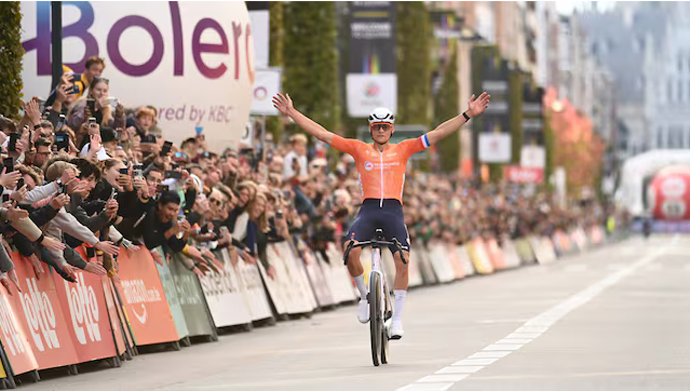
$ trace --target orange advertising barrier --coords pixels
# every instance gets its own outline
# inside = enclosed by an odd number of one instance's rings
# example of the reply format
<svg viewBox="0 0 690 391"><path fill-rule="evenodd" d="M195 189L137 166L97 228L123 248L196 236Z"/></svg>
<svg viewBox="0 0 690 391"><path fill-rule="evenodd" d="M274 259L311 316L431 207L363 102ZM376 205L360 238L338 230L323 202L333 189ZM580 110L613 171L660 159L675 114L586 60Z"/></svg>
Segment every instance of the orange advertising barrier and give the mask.
<svg viewBox="0 0 690 391"><path fill-rule="evenodd" d="M17 275L21 292L14 291L12 297L14 311L26 334L28 348L33 352L39 369L46 369L79 363L78 355L69 330L73 327L67 323L69 315L61 305L52 276L46 272L39 274L39 279L27 261L17 253L11 253ZM44 265L44 270L49 269Z"/></svg>
<svg viewBox="0 0 690 391"><path fill-rule="evenodd" d="M563 231L559 230L555 232L553 238L553 242L557 250L559 255L569 252L571 250L572 244L570 240L566 234Z"/></svg>
<svg viewBox="0 0 690 391"><path fill-rule="evenodd" d="M150 253L144 249L136 252L122 250L118 258L119 264L119 274L121 281L117 286L118 291L122 299L126 318L130 325L136 345L145 345L178 341L178 336L169 306L166 299L158 272Z"/></svg>
<svg viewBox="0 0 690 391"><path fill-rule="evenodd" d="M480 238L476 238L468 243L467 247L468 253L476 271L480 274L488 274L493 273L494 269L489 257L484 241Z"/></svg>
<svg viewBox="0 0 690 391"><path fill-rule="evenodd" d="M604 238L602 230L599 226L593 226L589 231L589 235L590 239L593 244L599 244L603 242L603 238Z"/></svg>
<svg viewBox="0 0 690 391"><path fill-rule="evenodd" d="M501 270L507 268L504 259L503 252L494 238L490 238L486 243L486 247L489 258L495 270Z"/></svg>

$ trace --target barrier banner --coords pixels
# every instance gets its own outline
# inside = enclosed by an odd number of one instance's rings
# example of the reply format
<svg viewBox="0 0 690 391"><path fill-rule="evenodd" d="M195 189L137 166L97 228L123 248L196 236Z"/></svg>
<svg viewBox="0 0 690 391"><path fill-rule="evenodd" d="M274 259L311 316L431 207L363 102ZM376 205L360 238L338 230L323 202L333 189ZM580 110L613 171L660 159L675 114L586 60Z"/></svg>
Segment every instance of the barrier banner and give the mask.
<svg viewBox="0 0 690 391"><path fill-rule="evenodd" d="M598 226L592 226L589 231L589 235L591 242L595 244L599 244L603 242L603 234L602 229Z"/></svg>
<svg viewBox="0 0 690 391"><path fill-rule="evenodd" d="M468 249L466 245L457 246L457 251L458 257L463 268L465 276L470 276L475 274L476 272L469 254Z"/></svg>
<svg viewBox="0 0 690 391"><path fill-rule="evenodd" d="M468 253L476 271L480 274L489 274L494 272L494 269L489 257L484 241L478 237L468 243L467 246Z"/></svg>
<svg viewBox="0 0 690 391"><path fill-rule="evenodd" d="M113 281L108 281L108 286L110 289L111 294L115 301L117 314L126 340L126 344L130 347L130 349L135 347L136 343L134 339L131 323L128 318L125 309L125 304L124 300L119 293L118 289ZM106 288L104 284L104 289Z"/></svg>
<svg viewBox="0 0 690 391"><path fill-rule="evenodd" d="M501 270L506 268L506 264L504 259L504 255L495 238L492 238L487 241L485 241L486 247L487 252L490 260L495 270Z"/></svg>
<svg viewBox="0 0 690 391"><path fill-rule="evenodd" d="M578 227L572 234L572 236L580 251L584 251L587 249L588 245L588 240L586 235L585 232L582 227Z"/></svg>
<svg viewBox="0 0 690 391"><path fill-rule="evenodd" d="M258 266L246 263L243 259L238 259L237 263L234 267L243 292L248 305L252 320L256 321L274 317L270 306L269 301Z"/></svg>
<svg viewBox="0 0 690 391"><path fill-rule="evenodd" d="M563 231L559 230L555 232L552 238L553 244L559 256L567 253L572 250L572 244L570 240L566 234Z"/></svg>
<svg viewBox="0 0 690 391"><path fill-rule="evenodd" d="M86 362L115 356L116 354L112 328L110 322L100 277L91 273L76 272L76 284L66 281L55 272L52 276L56 287L59 302L65 313L69 331L73 340L79 362Z"/></svg>
<svg viewBox="0 0 690 391"><path fill-rule="evenodd" d="M410 253L412 257L411 262L418 262L420 266L420 269L425 286L426 285L430 285L438 283L438 279L433 269L429 256L429 252L425 245L421 242L411 244L413 248L417 248L420 250L418 251Z"/></svg>
<svg viewBox="0 0 690 391"><path fill-rule="evenodd" d="M526 238L520 238L515 242L515 246L519 257L523 264L531 264L536 262L536 258L532 248L529 242Z"/></svg>
<svg viewBox="0 0 690 391"><path fill-rule="evenodd" d="M316 256L308 246L304 242L302 239L297 238L297 248L310 282L312 290L313 290L319 307L331 306L336 304L335 300L332 295L330 287Z"/></svg>
<svg viewBox="0 0 690 391"><path fill-rule="evenodd" d="M145 345L170 342L176 341L180 339L172 316L154 260L145 248L138 251L121 251L118 257L119 265L120 284L115 284L122 299L126 318L130 325L136 345Z"/></svg>
<svg viewBox="0 0 690 391"><path fill-rule="evenodd" d="M228 250L224 248L219 251L215 251L213 255L225 265L220 274L214 273L207 273L199 279L204 296L216 327L223 327L251 323L252 319L248 304L237 275L231 263Z"/></svg>
<svg viewBox="0 0 690 391"><path fill-rule="evenodd" d="M408 281L410 287L415 287L423 285L423 281L419 263L412 261L412 255L410 255L410 259L408 261ZM411 248L411 254L420 250L417 248Z"/></svg>
<svg viewBox="0 0 690 391"><path fill-rule="evenodd" d="M288 314L298 314L311 312L313 308L310 303L307 294L302 287L302 283L298 275L291 268L289 256L289 248L287 249L281 244L269 244L266 250L268 259L270 264L275 270L275 279L273 280L266 274L262 274L265 281L271 280L271 282L278 285L280 294L285 298L286 310Z"/></svg>
<svg viewBox="0 0 690 391"><path fill-rule="evenodd" d="M118 313L117 305L111 289L111 283L109 277L101 277L101 288L104 295L109 321L114 334L116 347L118 356L126 352L125 332L125 327L129 328L127 322L123 322Z"/></svg>
<svg viewBox="0 0 690 391"><path fill-rule="evenodd" d="M160 281L163 288L163 292L173 319L178 336L176 340L179 340L189 336L189 331L186 323L185 318L172 274L170 268L171 263L175 260L168 258L160 246L152 250L161 254L164 260L162 265L155 263L154 264L157 270Z"/></svg>
<svg viewBox="0 0 690 391"><path fill-rule="evenodd" d="M430 242L428 247L429 251L428 253L431 264L439 282L443 283L452 282L455 278L455 273L452 268L448 259L448 255L444 245L442 242Z"/></svg>
<svg viewBox="0 0 690 391"><path fill-rule="evenodd" d="M445 243L445 249L448 256L449 262L453 270L455 279L461 279L465 277L465 272L458 253L456 245L451 243Z"/></svg>
<svg viewBox="0 0 690 391"><path fill-rule="evenodd" d="M189 336L198 336L207 335L216 336L216 327L211 317L198 279L195 273L186 269L180 258L184 256L183 254L174 254L171 258L169 267L172 277ZM217 274L213 272L206 272L209 274Z"/></svg>
<svg viewBox="0 0 690 391"><path fill-rule="evenodd" d="M507 268L512 268L519 267L521 262L517 250L515 243L506 237L504 237L502 249L504 262Z"/></svg>
<svg viewBox="0 0 690 391"><path fill-rule="evenodd" d="M33 370L38 369L38 364L28 340L28 332L24 325L19 319L20 314L15 308L14 296L10 296L4 288L0 288L0 338L10 364L15 375L22 374ZM18 295L17 290L13 288L13 295Z"/></svg>
<svg viewBox="0 0 690 391"><path fill-rule="evenodd" d="M538 264L545 264L550 263L555 261L557 257L554 247L551 241L548 237L544 237L538 238L534 236L530 236L528 239L531 245L537 260Z"/></svg>
<svg viewBox="0 0 690 391"><path fill-rule="evenodd" d="M23 259L18 253L14 252L12 256L20 287L23 292L15 292L13 296L15 313L27 334L28 340L28 348L32 350L37 362L39 370L74 364L79 362L76 350L69 331L72 327L67 324L68 315L64 313L59 301L53 278L45 272L41 274L39 279L29 264L28 260Z"/></svg>
<svg viewBox="0 0 690 391"><path fill-rule="evenodd" d="M310 307L310 311L312 311L318 307L316 297L312 288L305 268L304 263L298 253L296 248L292 242L288 240L275 244L277 253L281 255L286 266L290 280L293 280L293 288L298 289L302 300Z"/></svg>
<svg viewBox="0 0 690 391"><path fill-rule="evenodd" d="M320 261L325 274L334 295L334 299L339 303L344 303L351 302L358 299L359 295L347 268L343 263L343 253L334 242L330 242L327 246L326 254L328 259L324 258L322 254L318 253L317 257Z"/></svg>

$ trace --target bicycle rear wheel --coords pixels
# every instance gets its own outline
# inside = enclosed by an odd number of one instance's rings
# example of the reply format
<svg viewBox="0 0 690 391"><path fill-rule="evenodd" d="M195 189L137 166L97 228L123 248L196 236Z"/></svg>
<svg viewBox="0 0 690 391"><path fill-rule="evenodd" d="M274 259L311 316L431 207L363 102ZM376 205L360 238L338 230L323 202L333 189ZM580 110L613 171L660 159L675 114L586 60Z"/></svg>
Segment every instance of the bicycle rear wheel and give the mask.
<svg viewBox="0 0 690 391"><path fill-rule="evenodd" d="M369 290L370 328L371 349L372 359L374 366L379 366L379 354L382 341L382 334L383 326L379 308L381 304L380 296L381 288L381 281L378 273L371 273L369 281Z"/></svg>

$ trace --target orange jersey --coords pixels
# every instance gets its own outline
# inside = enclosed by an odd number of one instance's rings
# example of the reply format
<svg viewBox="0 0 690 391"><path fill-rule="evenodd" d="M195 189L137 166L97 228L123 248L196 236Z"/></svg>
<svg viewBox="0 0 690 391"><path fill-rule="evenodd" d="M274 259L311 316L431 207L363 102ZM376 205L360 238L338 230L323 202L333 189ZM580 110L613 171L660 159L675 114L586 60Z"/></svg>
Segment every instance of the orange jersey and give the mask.
<svg viewBox="0 0 690 391"><path fill-rule="evenodd" d="M430 146L426 135L413 139L409 139L397 144L391 144L382 152L375 148L373 144L367 144L357 139L346 139L334 134L331 146L340 151L352 155L355 161L363 191L363 199L396 199L402 203L402 198L407 162L410 156Z"/></svg>

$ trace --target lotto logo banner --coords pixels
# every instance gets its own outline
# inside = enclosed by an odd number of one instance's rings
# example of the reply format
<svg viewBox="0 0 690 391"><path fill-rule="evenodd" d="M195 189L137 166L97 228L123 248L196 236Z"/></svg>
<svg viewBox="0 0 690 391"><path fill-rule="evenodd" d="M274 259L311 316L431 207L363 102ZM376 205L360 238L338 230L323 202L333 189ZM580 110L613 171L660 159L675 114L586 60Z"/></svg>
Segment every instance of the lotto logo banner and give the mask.
<svg viewBox="0 0 690 391"><path fill-rule="evenodd" d="M77 354L80 363L115 356L115 349L107 307L100 277L90 273L77 272L77 283L69 283L54 272L52 276L57 290L57 295L61 306L65 312L66 320Z"/></svg>
<svg viewBox="0 0 690 391"><path fill-rule="evenodd" d="M15 305L14 297L9 295L4 288L0 288L0 339L15 375L25 373L33 370L38 369L38 364L34 355L28 342L27 333L23 323L19 319L20 312L16 310ZM13 295L17 291L13 289Z"/></svg>
<svg viewBox="0 0 690 391"><path fill-rule="evenodd" d="M144 345L176 341L178 336L173 320L154 261L148 251L142 250L134 252L123 250L118 257L119 263L119 275L122 282L116 286L123 301L127 318L130 324L137 345Z"/></svg>
<svg viewBox="0 0 690 391"><path fill-rule="evenodd" d="M42 273L39 280L27 261L14 252L12 256L22 292L13 292L16 314L26 331L28 343L36 358L39 369L44 369L74 364L79 362L70 331L72 325L66 322L68 314L64 313L57 293L53 278L46 273Z"/></svg>
<svg viewBox="0 0 690 391"><path fill-rule="evenodd" d="M127 107L152 105L158 109L158 123L165 133L165 138L177 144L194 134L194 126L202 126L208 145L218 151L238 141L249 116L254 78L254 52L252 26L244 2L78 2L68 1L62 3L63 33L63 63L75 72L82 73L87 59L96 55L106 59L106 67L102 76L109 79L109 93ZM22 43L25 50L22 75L24 96L48 97L51 84L51 49L50 2L21 2Z"/></svg>

